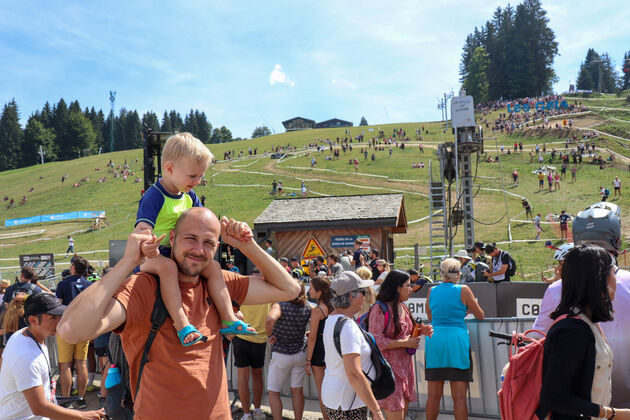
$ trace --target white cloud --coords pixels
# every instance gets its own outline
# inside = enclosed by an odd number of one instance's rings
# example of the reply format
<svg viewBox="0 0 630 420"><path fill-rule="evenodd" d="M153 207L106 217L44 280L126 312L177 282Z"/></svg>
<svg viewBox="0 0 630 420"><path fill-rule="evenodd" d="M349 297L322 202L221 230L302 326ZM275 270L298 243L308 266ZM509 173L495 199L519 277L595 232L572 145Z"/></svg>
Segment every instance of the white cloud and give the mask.
<svg viewBox="0 0 630 420"><path fill-rule="evenodd" d="M334 79L333 78L332 83L337 86L341 86L350 90L356 90L358 89L357 85L344 79L338 78L339 79Z"/></svg>
<svg viewBox="0 0 630 420"><path fill-rule="evenodd" d="M282 69L282 67L280 64L276 64L270 75L269 80L269 85L274 85L278 83L283 84L289 84L292 88L295 84L286 74Z"/></svg>

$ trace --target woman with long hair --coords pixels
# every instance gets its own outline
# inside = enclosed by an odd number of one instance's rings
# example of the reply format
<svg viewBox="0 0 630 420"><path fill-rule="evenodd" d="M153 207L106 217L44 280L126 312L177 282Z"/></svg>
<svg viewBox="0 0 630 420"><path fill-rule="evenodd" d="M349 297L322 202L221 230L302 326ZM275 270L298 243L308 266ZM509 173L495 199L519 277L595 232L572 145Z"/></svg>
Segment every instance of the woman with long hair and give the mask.
<svg viewBox="0 0 630 420"><path fill-rule="evenodd" d="M18 293L12 300L6 310L0 318L0 356L8 340L13 333L27 326L23 318L24 314L24 305L25 301L28 296L26 293Z"/></svg>
<svg viewBox="0 0 630 420"><path fill-rule="evenodd" d="M281 420L283 407L280 393L285 382L290 378L290 384L295 420L301 420L304 409L304 395L303 391L304 373L304 365L306 357L306 327L309 321L311 312L310 306L307 301L304 284L300 282L301 291L299 295L291 301L277 303L273 304L266 319L265 328L269 337L269 342L272 346L272 355L268 371L267 384L271 409L274 420Z"/></svg>
<svg viewBox="0 0 630 420"><path fill-rule="evenodd" d="M389 264L386 260L382 259L378 259L376 263L377 269L378 270L380 274L379 275L375 281L375 285L379 285L382 284L385 278L388 274L390 272L390 268Z"/></svg>
<svg viewBox="0 0 630 420"><path fill-rule="evenodd" d="M323 381L325 368L325 351L323 341L323 332L326 319L328 315L333 309L331 302L332 294L330 288L330 278L326 276L314 278L310 283L309 294L311 298L317 301L317 305L311 309L310 330L307 341L306 374L313 375L318 390L320 409L325 420L328 420L321 398L321 386Z"/></svg>
<svg viewBox="0 0 630 420"><path fill-rule="evenodd" d="M555 322L549 330L544 344L543 375L539 406L536 413L541 420L551 414L551 419L613 418L617 420L630 419L630 410L610 408L612 388L611 379L613 364L613 354L598 323L613 320L612 301L615 295L616 287L615 266L609 253L599 246L587 244L574 247L566 254L561 274L562 280L562 292L560 304L550 316Z"/></svg>
<svg viewBox="0 0 630 420"><path fill-rule="evenodd" d="M484 313L477 301L472 291L468 286L459 284L461 274L459 261L453 258L445 258L440 265L441 283L431 288L427 294L426 307L427 315L434 329L434 335L425 341L425 377L428 382L428 396L426 408L426 420L437 420L445 381L449 381L454 405L454 416L456 420L463 420L468 418L468 411L466 403L466 395L468 388L468 383L472 381L472 363L469 334L464 319L469 311L478 319L484 319Z"/></svg>
<svg viewBox="0 0 630 420"><path fill-rule="evenodd" d="M389 317L387 322L381 305L374 305L369 314L368 319L369 331L374 337L378 346L392 367L396 382L395 392L385 399L379 401L379 406L385 411L387 420L396 419L403 420L407 413L409 402L417 400L416 387L416 381L413 363L413 355L419 344L421 335L432 335L432 327L420 325L419 335L413 337L414 321L408 309L404 303L409 297L412 289L409 273L399 270L394 270L389 272L381 286L377 296L377 300L386 304Z"/></svg>

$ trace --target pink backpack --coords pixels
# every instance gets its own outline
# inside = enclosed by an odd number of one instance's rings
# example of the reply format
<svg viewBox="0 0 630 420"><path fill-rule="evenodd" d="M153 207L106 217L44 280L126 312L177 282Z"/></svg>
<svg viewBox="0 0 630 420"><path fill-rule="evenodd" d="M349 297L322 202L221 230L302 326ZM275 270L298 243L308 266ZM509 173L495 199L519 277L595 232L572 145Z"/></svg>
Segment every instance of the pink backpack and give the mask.
<svg viewBox="0 0 630 420"><path fill-rule="evenodd" d="M504 378L502 386L498 393L501 418L505 420L537 420L538 418L535 414L539 404L542 384L542 374L545 334L538 330L529 330L521 334L513 333L509 351L509 363L503 368ZM537 339L527 336L533 333L539 333L543 338ZM561 320L567 318L567 315L562 315L556 319L552 325ZM526 346L522 347L517 346L519 342L530 342Z"/></svg>

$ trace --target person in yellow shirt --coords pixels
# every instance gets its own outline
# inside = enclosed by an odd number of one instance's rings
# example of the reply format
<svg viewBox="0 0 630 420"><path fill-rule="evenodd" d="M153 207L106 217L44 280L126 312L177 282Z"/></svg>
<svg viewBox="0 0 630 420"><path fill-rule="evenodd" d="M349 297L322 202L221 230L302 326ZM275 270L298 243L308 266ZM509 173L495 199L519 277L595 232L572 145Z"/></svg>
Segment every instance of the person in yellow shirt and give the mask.
<svg viewBox="0 0 630 420"><path fill-rule="evenodd" d="M267 335L265 329L265 321L270 309L271 304L261 304L259 305L244 305L240 308L246 322L258 332L256 335L238 336L232 340L234 363L238 370L238 393L244 413L242 420L256 420L260 418L266 418L260 408L262 402L263 386L263 372L266 350ZM253 386L253 398L250 399L249 382L251 376ZM250 400L253 400L254 409L253 416L250 412Z"/></svg>

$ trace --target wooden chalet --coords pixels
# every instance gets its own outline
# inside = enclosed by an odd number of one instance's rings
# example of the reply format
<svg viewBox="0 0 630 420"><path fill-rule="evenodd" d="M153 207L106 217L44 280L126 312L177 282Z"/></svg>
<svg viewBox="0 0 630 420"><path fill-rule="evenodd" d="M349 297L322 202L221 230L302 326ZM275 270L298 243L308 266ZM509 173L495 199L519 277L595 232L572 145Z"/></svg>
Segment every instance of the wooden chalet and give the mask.
<svg viewBox="0 0 630 420"><path fill-rule="evenodd" d="M316 126L316 122L313 120L301 117L300 116L281 122L285 128L286 132L302 130L310 129L314 129Z"/></svg>
<svg viewBox="0 0 630 420"><path fill-rule="evenodd" d="M337 118L333 118L328 120L317 123L315 128L326 128L347 127L353 127L353 123L348 121L342 120Z"/></svg>
<svg viewBox="0 0 630 420"><path fill-rule="evenodd" d="M387 194L276 199L254 220L255 237L260 244L267 238L272 238L276 258L287 257L301 257L307 245L311 246L313 237L325 255L338 254L344 251L353 249L354 239L358 237L363 241L369 241L369 246L378 249L382 258L393 261L394 254L393 233L407 233L407 224L403 194Z"/></svg>

